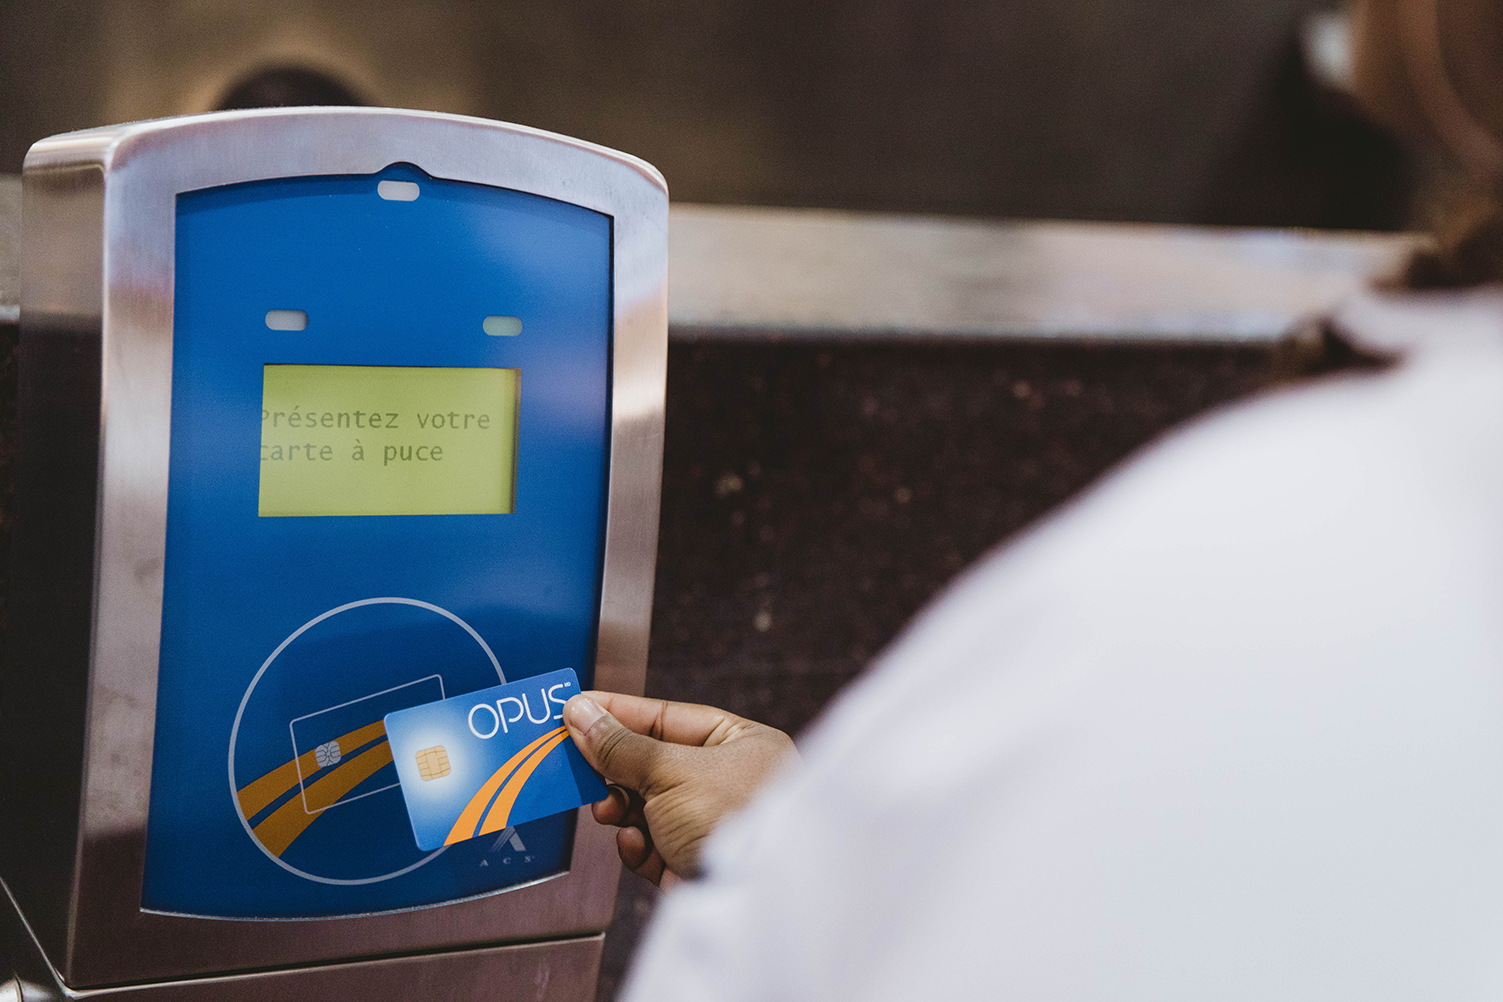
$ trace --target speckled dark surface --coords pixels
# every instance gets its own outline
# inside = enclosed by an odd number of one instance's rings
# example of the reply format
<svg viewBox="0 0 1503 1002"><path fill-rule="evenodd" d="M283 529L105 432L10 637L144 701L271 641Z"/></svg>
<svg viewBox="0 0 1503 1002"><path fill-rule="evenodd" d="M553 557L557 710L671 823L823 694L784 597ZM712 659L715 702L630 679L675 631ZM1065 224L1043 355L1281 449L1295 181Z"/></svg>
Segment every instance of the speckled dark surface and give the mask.
<svg viewBox="0 0 1503 1002"><path fill-rule="evenodd" d="M822 346L706 342L674 345L670 353L663 501L648 688L655 696L712 702L795 733L961 568L1074 493L1163 429L1216 404L1245 395L1272 379L1271 357L1264 351L1225 349L1139 349L1054 346Z"/></svg>
<svg viewBox="0 0 1503 1002"><path fill-rule="evenodd" d="M1064 501L1163 430L1216 405L1244 396L1274 381L1274 358L1266 349L1013 344L887 345L679 341L670 348L662 518L647 692L653 696L712 703L797 734L958 570ZM613 998L638 936L652 912L656 890L625 873L606 949L597 999Z"/></svg>
<svg viewBox="0 0 1503 1002"><path fill-rule="evenodd" d="M6 588L10 567L10 544L13 513L13 465L16 449L16 437L17 350L19 329L17 325L0 323L0 658L4 658L4 647L8 610L8 594Z"/></svg>

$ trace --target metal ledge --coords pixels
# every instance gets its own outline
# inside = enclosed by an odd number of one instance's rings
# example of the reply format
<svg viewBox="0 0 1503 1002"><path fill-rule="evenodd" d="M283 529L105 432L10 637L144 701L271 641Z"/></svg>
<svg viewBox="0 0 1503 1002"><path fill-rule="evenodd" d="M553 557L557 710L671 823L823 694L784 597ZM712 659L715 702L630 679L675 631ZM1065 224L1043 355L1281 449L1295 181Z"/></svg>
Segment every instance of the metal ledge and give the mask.
<svg viewBox="0 0 1503 1002"><path fill-rule="evenodd" d="M1133 224L994 221L805 210L677 205L670 212L669 330L675 340L784 338L901 341L948 339L1088 340L1133 343L1264 343L1277 341L1305 316L1328 309L1373 278L1392 270L1420 240L1412 235L1221 229ZM17 322L19 298L20 181L15 176L0 176L0 324Z"/></svg>
<svg viewBox="0 0 1503 1002"><path fill-rule="evenodd" d="M1276 230L1238 230L1134 224L992 221L798 210L677 206L670 213L669 328L678 337L756 337L772 330L786 337L837 337L874 340L989 339L1083 339L1128 342L1258 343L1278 340L1303 317L1328 309L1373 278L1393 269L1417 243L1416 236Z"/></svg>

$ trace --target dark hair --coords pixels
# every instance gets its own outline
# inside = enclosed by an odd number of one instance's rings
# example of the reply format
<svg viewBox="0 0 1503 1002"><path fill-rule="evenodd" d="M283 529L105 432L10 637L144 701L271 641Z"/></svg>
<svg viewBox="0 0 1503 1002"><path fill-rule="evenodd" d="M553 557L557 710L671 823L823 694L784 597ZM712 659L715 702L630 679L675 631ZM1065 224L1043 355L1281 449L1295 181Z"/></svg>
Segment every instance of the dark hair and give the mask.
<svg viewBox="0 0 1503 1002"><path fill-rule="evenodd" d="M324 73L297 66L275 66L262 69L235 84L218 103L219 111L266 107L307 106L352 106L366 103L350 87Z"/></svg>

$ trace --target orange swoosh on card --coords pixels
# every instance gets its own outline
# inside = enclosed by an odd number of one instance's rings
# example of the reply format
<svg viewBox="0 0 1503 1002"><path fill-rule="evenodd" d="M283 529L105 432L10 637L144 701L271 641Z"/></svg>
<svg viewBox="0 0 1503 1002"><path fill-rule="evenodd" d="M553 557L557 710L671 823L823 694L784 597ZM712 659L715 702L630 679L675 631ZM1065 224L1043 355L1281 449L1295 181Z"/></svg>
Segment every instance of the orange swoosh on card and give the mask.
<svg viewBox="0 0 1503 1002"><path fill-rule="evenodd" d="M461 812L445 841L445 846L475 837L486 808L511 773L545 743L561 735L567 736L567 728L560 727L537 738L515 754L486 780Z"/></svg>
<svg viewBox="0 0 1503 1002"><path fill-rule="evenodd" d="M568 738L567 730L562 727L548 735L548 741L535 750L526 762L519 766L498 795L478 834L482 835L507 828L510 812L528 779L556 747Z"/></svg>

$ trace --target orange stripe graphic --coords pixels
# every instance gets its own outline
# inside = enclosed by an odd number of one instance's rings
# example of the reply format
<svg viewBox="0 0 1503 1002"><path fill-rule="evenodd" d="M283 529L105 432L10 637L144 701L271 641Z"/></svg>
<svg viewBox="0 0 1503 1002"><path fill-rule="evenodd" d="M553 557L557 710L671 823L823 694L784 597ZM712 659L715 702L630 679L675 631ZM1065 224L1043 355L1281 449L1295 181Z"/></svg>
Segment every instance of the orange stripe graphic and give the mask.
<svg viewBox="0 0 1503 1002"><path fill-rule="evenodd" d="M317 802L333 803L393 760L390 745L384 742L348 759L344 759L330 772L305 788L305 793ZM293 798L280 807L253 829L257 838L268 851L279 857L321 814L308 814L300 798Z"/></svg>
<svg viewBox="0 0 1503 1002"><path fill-rule="evenodd" d="M512 756L506 763L493 773L472 797L460 814L445 841L445 845L463 841L476 836L476 830L488 804L510 774L541 745L560 734L567 734L566 728L561 727L537 738Z"/></svg>
<svg viewBox="0 0 1503 1002"><path fill-rule="evenodd" d="M299 781L298 762L292 759L244 787L237 793L241 809L247 820L253 817L283 794L297 785Z"/></svg>
<svg viewBox="0 0 1503 1002"><path fill-rule="evenodd" d="M311 775L319 769L315 750L310 750L297 758L289 761L238 790L238 798L245 817L249 820L299 783L300 778ZM379 720L334 739L342 749L355 749L385 735L384 722Z"/></svg>
<svg viewBox="0 0 1503 1002"><path fill-rule="evenodd" d="M566 729L561 727L551 735L549 741L536 750L528 761L518 768L502 789L477 835L482 835L501 830L507 827L510 812L516 801L530 777L554 749L568 737Z"/></svg>

